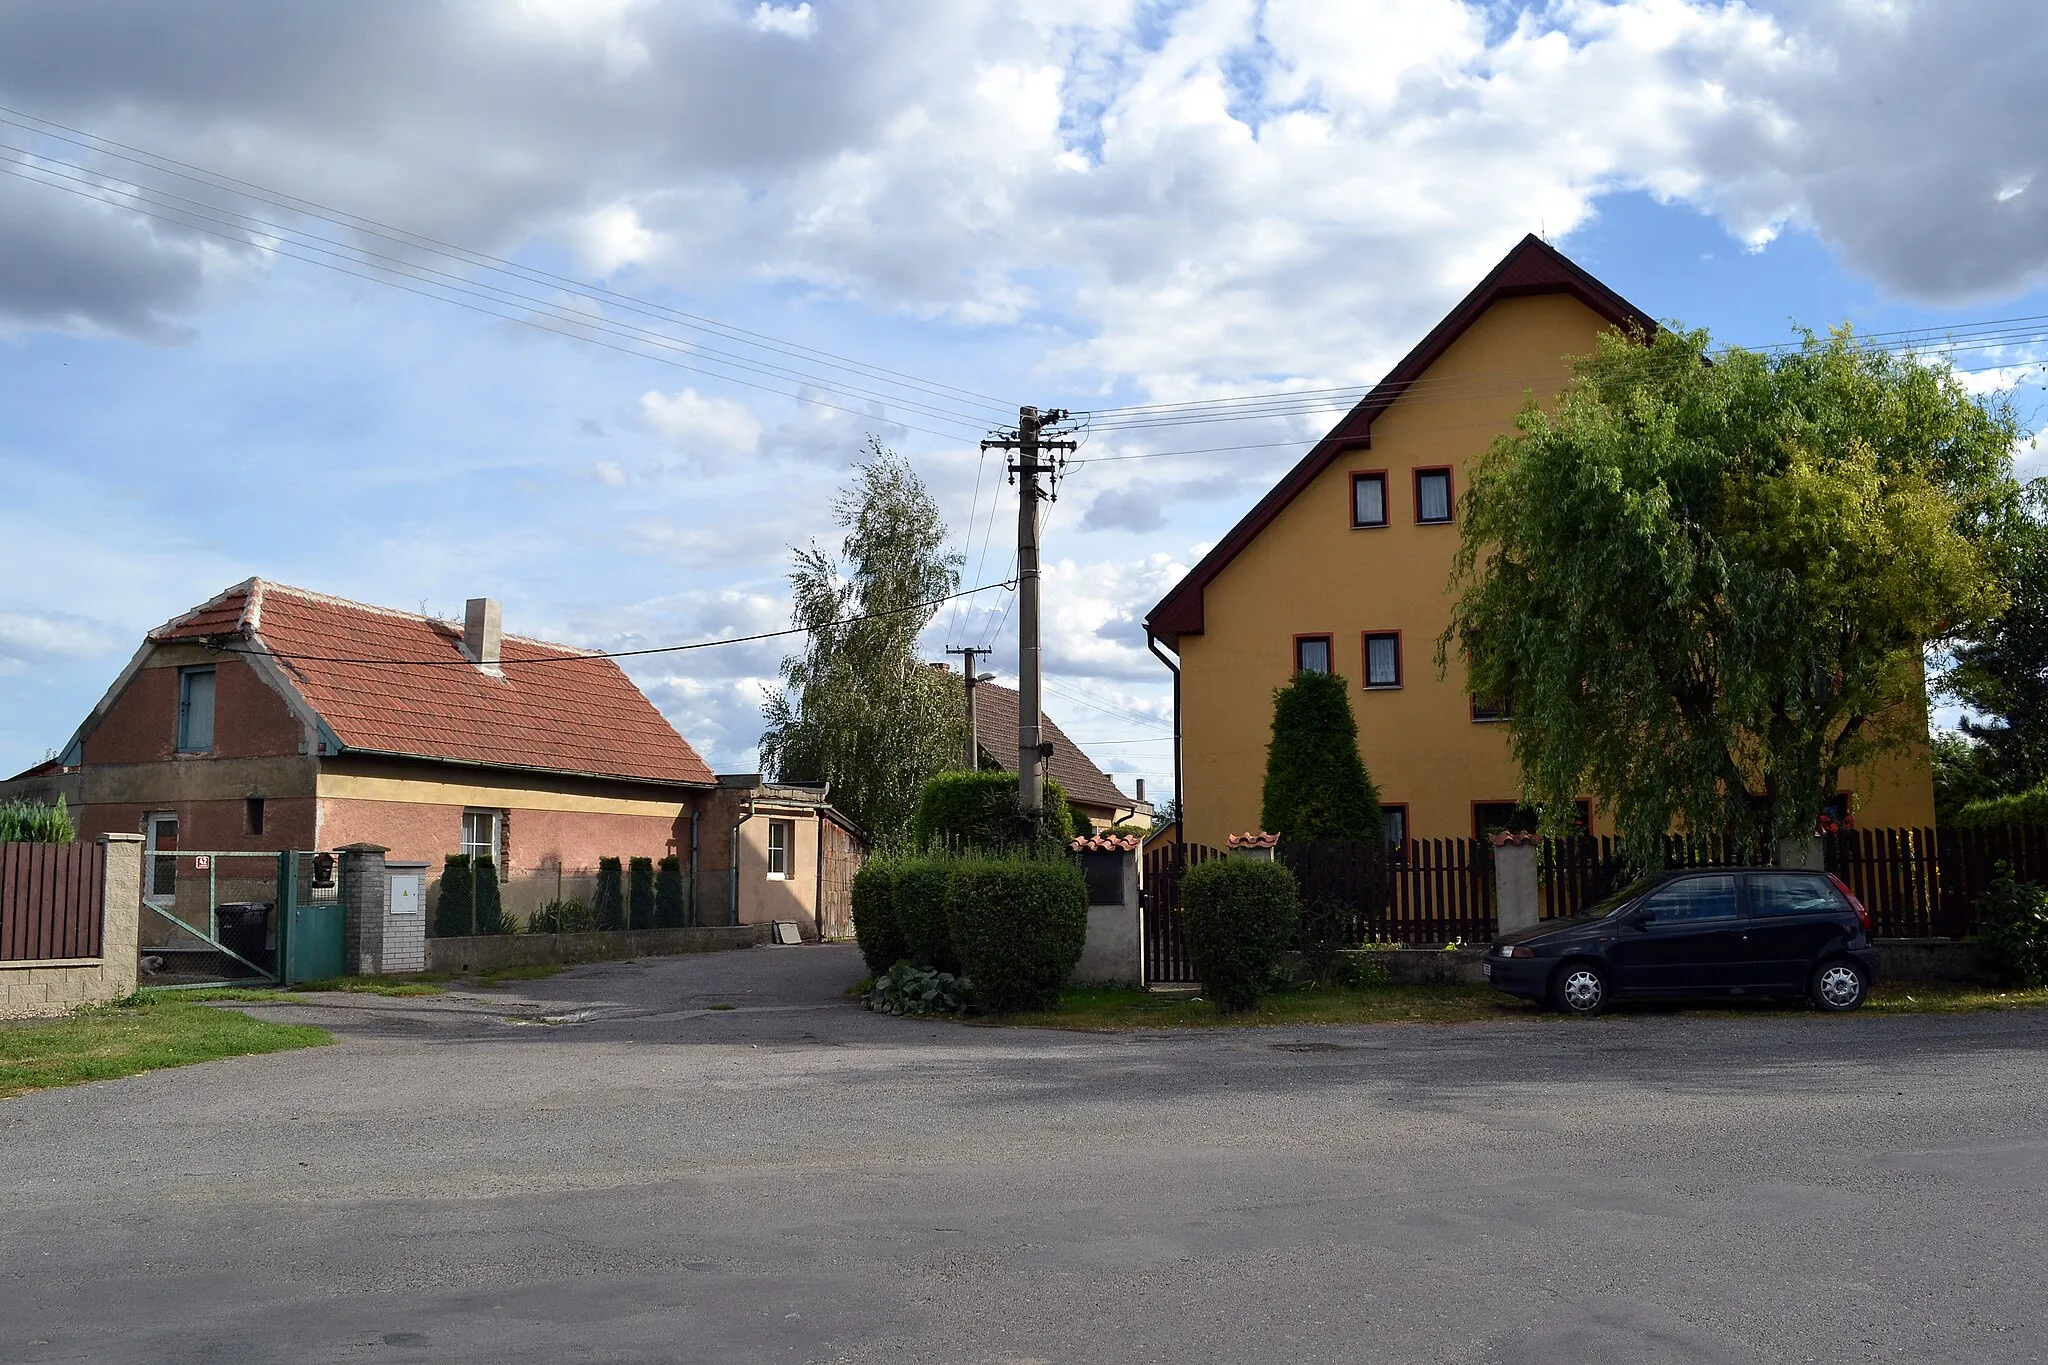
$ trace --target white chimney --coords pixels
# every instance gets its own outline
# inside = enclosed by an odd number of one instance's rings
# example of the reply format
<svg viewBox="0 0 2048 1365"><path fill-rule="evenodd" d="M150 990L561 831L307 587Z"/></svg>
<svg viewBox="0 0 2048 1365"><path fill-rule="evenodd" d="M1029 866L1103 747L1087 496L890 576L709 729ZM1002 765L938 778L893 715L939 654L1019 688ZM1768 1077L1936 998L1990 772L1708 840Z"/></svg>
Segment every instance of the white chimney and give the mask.
<svg viewBox="0 0 2048 1365"><path fill-rule="evenodd" d="M494 676L502 676L501 668L502 607L496 599L477 598L467 600L465 614L464 645L469 657L481 670Z"/></svg>

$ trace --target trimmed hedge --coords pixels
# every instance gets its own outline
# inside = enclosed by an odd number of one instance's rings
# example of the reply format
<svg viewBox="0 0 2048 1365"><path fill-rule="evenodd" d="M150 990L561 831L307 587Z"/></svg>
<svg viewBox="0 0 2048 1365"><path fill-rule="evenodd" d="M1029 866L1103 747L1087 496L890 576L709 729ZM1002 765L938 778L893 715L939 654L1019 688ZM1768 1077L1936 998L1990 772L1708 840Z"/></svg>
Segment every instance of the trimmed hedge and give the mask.
<svg viewBox="0 0 2048 1365"><path fill-rule="evenodd" d="M857 943L871 975L881 976L906 955L906 942L895 912L894 895L899 861L881 854L868 859L852 879L850 894L850 906Z"/></svg>
<svg viewBox="0 0 2048 1365"><path fill-rule="evenodd" d="M1048 779L1037 835L1023 826L1016 807L1017 777L1002 771L956 771L940 772L925 783L913 814L910 835L913 846L997 851L1031 843L1035 837L1065 847L1074 835L1074 814L1063 788L1056 780Z"/></svg>
<svg viewBox="0 0 2048 1365"><path fill-rule="evenodd" d="M2008 864L1999 864L1997 876L1979 901L1979 932L1998 973L2010 983L2032 990L2048 985L2048 893L2038 884L2016 880Z"/></svg>
<svg viewBox="0 0 2048 1365"><path fill-rule="evenodd" d="M998 1013L1055 1008L1061 989L1081 955L1086 936L1088 896L1082 871L1067 859L963 858L954 863L946 904L952 942L967 976L973 981L976 1007Z"/></svg>
<svg viewBox="0 0 2048 1365"><path fill-rule="evenodd" d="M508 920L503 909L500 884L493 858L481 857L472 861L472 892L474 899L473 932L480 935L493 935L513 932L515 926Z"/></svg>
<svg viewBox="0 0 2048 1365"><path fill-rule="evenodd" d="M474 879L470 856L465 854L446 855L432 926L435 937L461 937L473 933Z"/></svg>
<svg viewBox="0 0 2048 1365"><path fill-rule="evenodd" d="M674 928L685 927L687 919L687 907L681 862L679 856L671 855L659 860L654 889L654 915L656 928Z"/></svg>
<svg viewBox="0 0 2048 1365"><path fill-rule="evenodd" d="M905 958L917 967L949 975L959 975L961 968L953 943L947 907L947 899L957 859L943 857L906 858L899 864L893 884L892 903L896 923L903 940Z"/></svg>
<svg viewBox="0 0 2048 1365"><path fill-rule="evenodd" d="M596 928L600 930L618 930L626 926L622 890L622 863L618 857L601 857L598 861L598 877L593 896L592 909Z"/></svg>
<svg viewBox="0 0 2048 1365"><path fill-rule="evenodd" d="M1963 806L1951 822L1955 827L1978 828L2024 825L2031 826L2048 825L2048 782L2016 794L1973 801Z"/></svg>
<svg viewBox="0 0 2048 1365"><path fill-rule="evenodd" d="M1271 983L1302 911L1294 873L1281 863L1245 858L1226 858L1199 865L1186 872L1181 889L1185 933L1191 961L1207 995L1225 1013L1251 1009Z"/></svg>
<svg viewBox="0 0 2048 1365"><path fill-rule="evenodd" d="M653 861L650 857L632 857L628 865L627 903L629 928L636 930L652 929L655 925L655 873Z"/></svg>

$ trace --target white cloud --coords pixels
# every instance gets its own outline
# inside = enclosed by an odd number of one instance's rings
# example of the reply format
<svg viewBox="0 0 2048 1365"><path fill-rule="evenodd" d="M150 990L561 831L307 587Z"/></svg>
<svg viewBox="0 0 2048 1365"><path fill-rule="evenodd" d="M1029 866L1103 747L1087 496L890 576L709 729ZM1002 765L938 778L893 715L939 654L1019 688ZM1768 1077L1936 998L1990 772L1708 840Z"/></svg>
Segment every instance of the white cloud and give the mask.
<svg viewBox="0 0 2048 1365"><path fill-rule="evenodd" d="M754 450L761 438L761 423L744 404L734 401L702 396L690 387L668 396L654 389L644 393L639 401L643 417L653 430L688 454L700 457L708 450L718 453L744 453Z"/></svg>
<svg viewBox="0 0 2048 1365"><path fill-rule="evenodd" d="M613 204L586 216L574 229L579 257L598 277L609 276L626 266L644 263L656 254L659 238L641 223L635 210L630 204Z"/></svg>
<svg viewBox="0 0 2048 1365"><path fill-rule="evenodd" d="M808 39L814 30L815 20L809 0L792 7L770 5L764 1L754 10L750 23L755 30L798 40Z"/></svg>

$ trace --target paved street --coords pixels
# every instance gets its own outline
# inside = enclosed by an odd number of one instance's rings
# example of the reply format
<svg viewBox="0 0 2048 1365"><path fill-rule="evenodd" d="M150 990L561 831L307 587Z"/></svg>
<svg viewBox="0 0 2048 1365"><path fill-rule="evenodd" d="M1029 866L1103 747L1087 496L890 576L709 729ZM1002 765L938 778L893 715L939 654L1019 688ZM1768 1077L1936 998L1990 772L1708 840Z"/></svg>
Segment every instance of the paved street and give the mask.
<svg viewBox="0 0 2048 1365"><path fill-rule="evenodd" d="M2033 1361L2048 1359L2048 1014L1826 1018L1789 1010L1460 1026L1125 1035L999 1030L869 1017L840 994L861 969L851 949L808 947L594 967L496 992L259 1008L334 1029L335 1047L195 1067L0 1101L0 1361L1432 1362Z"/></svg>

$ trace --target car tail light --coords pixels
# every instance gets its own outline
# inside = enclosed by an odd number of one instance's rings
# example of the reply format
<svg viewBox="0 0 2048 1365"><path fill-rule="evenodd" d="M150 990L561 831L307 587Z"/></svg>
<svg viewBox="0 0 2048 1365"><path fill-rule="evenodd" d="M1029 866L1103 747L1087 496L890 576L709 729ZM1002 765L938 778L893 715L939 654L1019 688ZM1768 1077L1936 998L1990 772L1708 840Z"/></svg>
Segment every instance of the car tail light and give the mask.
<svg viewBox="0 0 2048 1365"><path fill-rule="evenodd" d="M1829 873L1829 879L1846 899L1857 915L1867 936L1874 934L1874 924L1871 914L1846 884L1838 877Z"/></svg>

